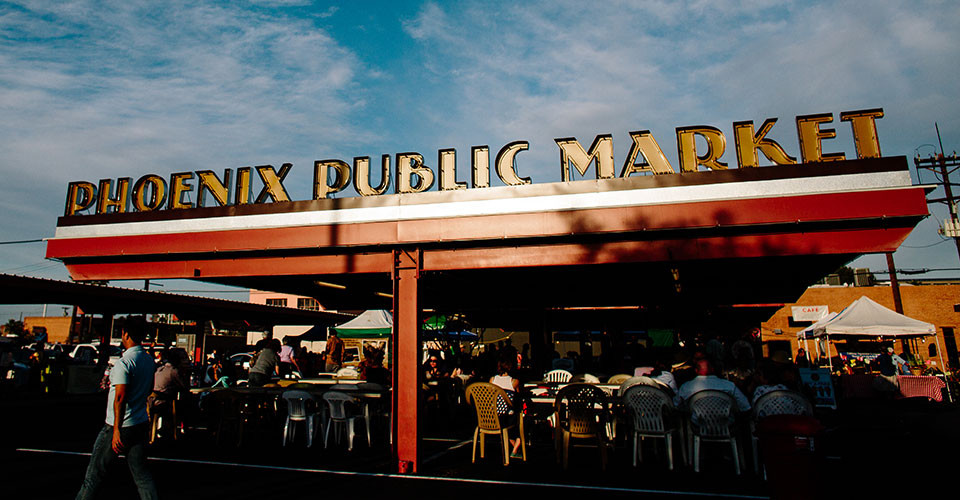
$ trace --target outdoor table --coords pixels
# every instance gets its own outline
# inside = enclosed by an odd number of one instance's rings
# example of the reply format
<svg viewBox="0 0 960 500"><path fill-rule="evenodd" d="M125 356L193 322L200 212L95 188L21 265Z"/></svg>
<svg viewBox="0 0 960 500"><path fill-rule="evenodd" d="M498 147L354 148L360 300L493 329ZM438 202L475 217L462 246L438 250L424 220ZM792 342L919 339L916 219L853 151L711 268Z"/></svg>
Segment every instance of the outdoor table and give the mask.
<svg viewBox="0 0 960 500"><path fill-rule="evenodd" d="M944 381L937 377L933 376L922 376L900 375L897 378L901 394L905 397L926 397L938 402L942 402L942 389L946 387Z"/></svg>
<svg viewBox="0 0 960 500"><path fill-rule="evenodd" d="M524 389L530 395L525 399L540 409L532 411L535 419L540 419L549 412L546 420L550 422L551 426L555 427L555 411L556 395L558 391L570 383L551 383L542 381L523 384ZM612 424L616 419L617 413L622 407L622 403L617 393L620 385L610 384L590 384L602 389L607 395L608 415L609 419L607 427L608 436L612 439L616 439L616 426Z"/></svg>
<svg viewBox="0 0 960 500"><path fill-rule="evenodd" d="M317 399L319 404L325 404L322 400L322 394L328 391L333 384L321 379L321 382L300 382L311 385L307 388L299 387L295 389L278 386L218 388L193 388L190 392L195 394L214 393L221 391L230 391L238 395L241 402L240 411L240 418L255 426L267 424L280 417L281 409L285 409L285 405L279 404L283 393L290 390L303 390L314 395ZM373 387L362 380L338 382L349 382L354 389L346 391L362 408L366 423L370 422L375 412L373 408L388 401L392 390L384 387ZM392 428L388 435L392 444Z"/></svg>
<svg viewBox="0 0 960 500"><path fill-rule="evenodd" d="M875 396L875 390L873 386L874 375L870 374L860 374L846 375L841 375L841 383L844 398L869 398Z"/></svg>
<svg viewBox="0 0 960 500"><path fill-rule="evenodd" d="M318 385L350 384L358 384L366 382L360 379L338 379L322 377L318 378L307 378L296 380L295 383L302 383Z"/></svg>

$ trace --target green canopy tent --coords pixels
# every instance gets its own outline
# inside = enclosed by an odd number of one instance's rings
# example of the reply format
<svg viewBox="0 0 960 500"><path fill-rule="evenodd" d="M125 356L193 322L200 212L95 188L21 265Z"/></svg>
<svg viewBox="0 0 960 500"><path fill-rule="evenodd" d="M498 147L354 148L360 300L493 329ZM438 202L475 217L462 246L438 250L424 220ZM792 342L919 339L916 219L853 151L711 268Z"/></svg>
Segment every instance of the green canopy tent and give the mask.
<svg viewBox="0 0 960 500"><path fill-rule="evenodd" d="M389 311L383 310L367 310L355 318L347 322L332 328L337 333L340 338L367 339L390 338L393 326L393 320L392 315Z"/></svg>

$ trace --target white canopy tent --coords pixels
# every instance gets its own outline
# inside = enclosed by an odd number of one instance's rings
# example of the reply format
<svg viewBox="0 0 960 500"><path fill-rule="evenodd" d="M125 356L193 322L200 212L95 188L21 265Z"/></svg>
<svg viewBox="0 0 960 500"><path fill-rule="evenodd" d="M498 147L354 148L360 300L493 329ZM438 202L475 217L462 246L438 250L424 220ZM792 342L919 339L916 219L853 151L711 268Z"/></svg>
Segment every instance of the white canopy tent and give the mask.
<svg viewBox="0 0 960 500"><path fill-rule="evenodd" d="M813 331L835 318L839 313L835 312L831 312L811 325L798 332L798 340L803 339L804 347L808 361L809 360L810 352L808 343L808 339L814 338ZM815 344L817 351L818 358L822 349L823 344L822 340L815 339Z"/></svg>
<svg viewBox="0 0 960 500"><path fill-rule="evenodd" d="M826 337L826 341L828 361L830 360L829 343L830 337L845 336L890 337L898 338L933 335L937 344L937 352L940 358L941 366L945 366L942 358L942 354L934 325L902 315L881 305L865 296L861 296L842 311L831 318L825 318L797 334L805 339L810 338ZM830 366L832 372L832 360Z"/></svg>
<svg viewBox="0 0 960 500"><path fill-rule="evenodd" d="M883 306L865 296L861 296L833 318L827 321L822 320L811 327L810 337L846 335L861 336L896 337L935 335L935 325L904 316Z"/></svg>

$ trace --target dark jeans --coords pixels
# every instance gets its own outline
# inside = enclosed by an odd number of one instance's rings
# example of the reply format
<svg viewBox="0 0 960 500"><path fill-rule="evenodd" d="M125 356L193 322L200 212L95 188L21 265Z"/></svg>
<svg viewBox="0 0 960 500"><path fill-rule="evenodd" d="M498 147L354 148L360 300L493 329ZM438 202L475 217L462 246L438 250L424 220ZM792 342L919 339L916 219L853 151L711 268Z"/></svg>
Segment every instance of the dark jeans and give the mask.
<svg viewBox="0 0 960 500"><path fill-rule="evenodd" d="M250 372L248 378L248 386L253 387L262 387L266 383L270 381L270 377L264 374L256 372Z"/></svg>
<svg viewBox="0 0 960 500"><path fill-rule="evenodd" d="M149 427L149 422L122 428L121 435L128 466L139 493L140 499L157 499L158 495L152 476L146 467L146 443L148 439ZM110 464L116 460L118 456L112 449L113 426L105 425L96 438L83 484L76 498L80 500L95 498L97 490L105 475Z"/></svg>

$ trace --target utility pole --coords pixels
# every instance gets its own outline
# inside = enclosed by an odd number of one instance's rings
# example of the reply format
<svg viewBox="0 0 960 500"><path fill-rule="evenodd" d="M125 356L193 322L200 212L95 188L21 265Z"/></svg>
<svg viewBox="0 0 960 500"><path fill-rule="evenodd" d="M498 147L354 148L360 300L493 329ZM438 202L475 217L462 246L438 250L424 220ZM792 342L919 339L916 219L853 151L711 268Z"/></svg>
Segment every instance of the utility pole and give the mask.
<svg viewBox="0 0 960 500"><path fill-rule="evenodd" d="M945 156L939 130L938 124L935 123L940 149L940 153L936 157L932 156L923 159L918 155L913 159L919 174L921 168L939 174L940 180L937 184L941 184L944 189L944 198L927 199L927 203L947 203L949 218L942 223L941 231L943 235L954 239L959 257L960 257L960 219L957 212L957 202L953 195L952 186L960 188L960 184L951 184L948 174L956 172L960 165L960 161L955 152L949 157Z"/></svg>
<svg viewBox="0 0 960 500"><path fill-rule="evenodd" d="M900 314L904 314L896 269L892 252L885 253L890 277L891 288L893 296L895 311ZM907 338L900 341L902 351L909 354L911 351Z"/></svg>

